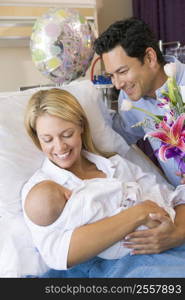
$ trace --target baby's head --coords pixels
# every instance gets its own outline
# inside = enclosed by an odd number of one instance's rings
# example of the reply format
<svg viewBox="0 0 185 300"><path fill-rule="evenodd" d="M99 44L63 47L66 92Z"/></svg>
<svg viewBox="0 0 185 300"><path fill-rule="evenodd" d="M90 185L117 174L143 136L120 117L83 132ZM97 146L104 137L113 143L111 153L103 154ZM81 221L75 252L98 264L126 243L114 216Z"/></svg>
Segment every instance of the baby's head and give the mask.
<svg viewBox="0 0 185 300"><path fill-rule="evenodd" d="M64 208L72 193L70 190L53 181L49 180L45 180L40 182L34 186L32 190L29 192L25 202L25 210L28 216L32 221L38 225L49 225L58 219L62 212ZM35 199L36 201L32 200Z"/></svg>
<svg viewBox="0 0 185 300"><path fill-rule="evenodd" d="M61 185L53 181L49 180L44 180L46 181L39 183L42 184L43 192L46 200L46 196L49 201L49 203L52 203L51 208L52 206L51 212L59 216L60 214L63 210L72 193L72 191Z"/></svg>

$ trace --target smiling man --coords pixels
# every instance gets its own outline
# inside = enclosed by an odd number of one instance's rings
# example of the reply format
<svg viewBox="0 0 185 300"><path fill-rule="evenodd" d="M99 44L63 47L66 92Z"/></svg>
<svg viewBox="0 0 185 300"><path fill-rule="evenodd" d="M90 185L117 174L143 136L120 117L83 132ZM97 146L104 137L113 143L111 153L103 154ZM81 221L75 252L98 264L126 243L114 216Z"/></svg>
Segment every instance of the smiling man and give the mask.
<svg viewBox="0 0 185 300"><path fill-rule="evenodd" d="M140 60L137 58L128 56L125 50L119 45L118 45L109 52L102 55L103 60L106 67L107 72L116 88L124 90L127 95L131 100L136 101L140 99L143 95L155 98L155 91L157 87L162 85L165 80L166 82L166 77L164 73L163 68L158 64L157 59L155 52L152 47L148 47L145 51L144 57ZM150 73L150 76L147 75Z"/></svg>
<svg viewBox="0 0 185 300"><path fill-rule="evenodd" d="M159 102L157 99L162 96L160 91L166 88L166 82L167 78L164 72L164 65L168 62L176 62L176 80L178 85L185 85L185 65L178 61L175 57L169 56L163 56L159 48L157 40L147 24L136 18L129 18L129 19L118 21L113 24L103 33L96 40L94 46L96 52L103 60L106 71L111 77L114 85L120 92L118 102L118 112L114 115L112 127L130 144L135 143L145 135L151 128L145 126L133 127L131 126L144 120L147 116L142 112L134 109L129 111L124 111L120 109L125 98L134 101L134 106L146 109L152 113L158 115L164 115L164 110L158 106ZM176 216L174 224L170 226L166 223L164 219L156 215L154 220L158 220L160 225L154 229L138 231L132 233L128 235L129 242L131 242L133 248L137 249L136 254L142 254L146 253L146 247L152 244L159 254L163 248L163 243L165 243L167 249L173 248L174 246L183 244L185 241L185 205L175 206ZM173 160L169 159L166 163L159 162L167 178L172 185L177 186L181 180L176 174L178 167ZM154 152L159 146L159 142L154 139L150 141Z"/></svg>
<svg viewBox="0 0 185 300"><path fill-rule="evenodd" d="M164 115L164 109L158 106L159 102L157 98L162 97L161 90L165 89L167 77L164 71L164 65L168 62L175 62L177 71L176 80L178 85L185 85L185 65L178 61L175 57L169 56L163 56L159 48L157 40L147 24L136 18L129 18L129 19L118 21L108 27L109 28L96 39L94 46L96 53L102 57L106 71L110 76L114 85L120 92L118 103L119 111L114 117L112 127L130 144L135 143L151 130L151 123L147 128L146 124L142 127L131 127L136 123L144 121L147 116L142 112L137 110L124 111L120 110L124 99L129 99L135 102L134 106L146 109L152 113L158 115ZM181 178L177 176L178 166L173 160L169 160L165 163L158 159L158 161L168 180L172 185L176 186L181 183ZM160 142L154 139L149 141L154 152L159 148Z"/></svg>

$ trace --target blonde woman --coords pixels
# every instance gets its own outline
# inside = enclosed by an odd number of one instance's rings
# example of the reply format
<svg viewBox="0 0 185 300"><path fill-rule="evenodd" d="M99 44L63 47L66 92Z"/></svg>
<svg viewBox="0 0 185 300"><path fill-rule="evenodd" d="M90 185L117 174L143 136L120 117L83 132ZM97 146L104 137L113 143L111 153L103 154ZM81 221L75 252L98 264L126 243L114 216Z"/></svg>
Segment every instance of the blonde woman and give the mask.
<svg viewBox="0 0 185 300"><path fill-rule="evenodd" d="M96 148L93 143L86 115L75 97L65 90L55 89L39 91L32 96L28 104L25 116L25 124L28 134L36 145L47 156L42 166L30 179L25 185L22 192L23 208L25 219L30 230L35 244L46 263L51 269L62 270L69 269L69 271L61 271L61 276L69 277L67 272L76 272L76 267L81 269L79 277L90 277L90 268L94 277L111 277L104 260L95 257L101 252L122 239L141 225L159 228L160 224L155 222L149 214L153 213L166 219L167 230L174 226L164 210L155 203L149 200L145 201L118 213L113 216L104 218L93 223L81 226L73 230L64 231L60 223L63 208L63 204L56 188L56 183L70 190L80 186L83 181L95 178L116 178L123 181L127 173L127 181L135 181L143 187L145 192L149 194L152 188L167 192L168 187L158 185L153 174L146 174L138 167L114 153L104 153ZM151 234L150 244L142 244L143 253L155 253L157 250ZM123 271L124 263L120 258L118 271L113 277L125 276ZM140 247L137 242L133 245L128 245L129 248L133 248L133 254L137 254ZM175 205L181 205L181 199L177 195ZM150 228L145 233L150 236ZM101 264L97 272L97 262ZM119 263L115 259L113 265ZM167 248L164 240L164 250Z"/></svg>

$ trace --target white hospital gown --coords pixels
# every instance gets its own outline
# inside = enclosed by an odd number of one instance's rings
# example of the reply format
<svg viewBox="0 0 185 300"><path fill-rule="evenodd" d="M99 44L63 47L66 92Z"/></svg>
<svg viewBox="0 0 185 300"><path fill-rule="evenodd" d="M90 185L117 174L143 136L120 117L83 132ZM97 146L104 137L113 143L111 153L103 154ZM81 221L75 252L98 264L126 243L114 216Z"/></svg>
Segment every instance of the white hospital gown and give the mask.
<svg viewBox="0 0 185 300"><path fill-rule="evenodd" d="M155 175L149 173L145 173L137 166L117 155L107 159L97 155L84 151L84 155L89 160L95 163L98 169L102 170L108 177L88 180L81 180L69 171L59 168L47 159L44 163L41 169L36 172L25 185L22 192L23 204L23 209L26 222L31 232L35 244L47 265L52 268L57 269L67 269L67 257L71 236L75 228L84 224L95 222L95 221L115 214L124 209L136 204L137 202L149 199L155 201L161 206L165 208L173 220L175 213L172 207L185 202L184 187L182 186L174 190L171 186L162 184L160 185L156 183ZM46 226L40 226L33 223L27 216L24 210L24 201L31 188L37 183L48 179L56 182L74 191L58 219L50 225ZM130 250L124 247L122 241L116 243L99 254L102 258L111 259L115 259L127 254Z"/></svg>

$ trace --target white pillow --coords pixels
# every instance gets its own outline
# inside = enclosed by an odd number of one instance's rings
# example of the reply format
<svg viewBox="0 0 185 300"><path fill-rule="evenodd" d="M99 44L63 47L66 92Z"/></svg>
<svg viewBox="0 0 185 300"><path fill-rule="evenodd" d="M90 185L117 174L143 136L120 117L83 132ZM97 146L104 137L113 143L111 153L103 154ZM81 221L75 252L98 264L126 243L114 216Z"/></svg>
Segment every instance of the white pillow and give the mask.
<svg viewBox="0 0 185 300"><path fill-rule="evenodd" d="M20 190L24 184L41 164L44 157L41 151L38 150L26 133L23 122L25 107L32 94L41 89L37 88L23 91L0 93L0 215L7 213L15 214L21 210ZM113 151L117 152L123 156L128 151L129 147L120 135L115 132L109 125L109 114L103 103L101 92L94 87L90 80L84 80L80 81L75 81L62 87L70 92L78 99L85 111L89 120L93 138L95 143L100 149L108 151Z"/></svg>
<svg viewBox="0 0 185 300"><path fill-rule="evenodd" d="M111 128L111 118L108 110L102 100L102 95L101 91L94 86L90 80L85 80L81 81L73 82L68 85L61 87L74 95L79 101L81 105L86 113L90 126L93 140L96 145L100 150L116 152L121 155L125 155L130 148L123 138Z"/></svg>

